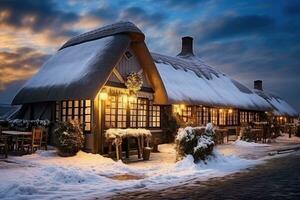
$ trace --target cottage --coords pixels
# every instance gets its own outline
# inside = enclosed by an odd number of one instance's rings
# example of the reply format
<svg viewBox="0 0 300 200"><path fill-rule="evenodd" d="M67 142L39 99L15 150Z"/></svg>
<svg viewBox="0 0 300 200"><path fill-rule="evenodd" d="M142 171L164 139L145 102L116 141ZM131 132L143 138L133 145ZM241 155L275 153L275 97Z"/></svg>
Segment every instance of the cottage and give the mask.
<svg viewBox="0 0 300 200"><path fill-rule="evenodd" d="M189 37L182 38L182 50L177 56L172 57L154 53L150 53L144 41L145 35L133 24L129 22L118 22L75 37L66 42L42 67L38 73L30 80L24 86L14 98L13 104L23 105L16 118L33 119L48 119L52 121L65 121L69 119L77 119L84 124L84 129L86 141L85 149L94 153L107 153L107 146L105 138L105 131L110 128L145 128L151 131L153 135L164 140L168 140L168 133L165 129L173 116L183 124L199 126L211 122L219 126L229 126L236 127L243 123L260 120L260 115L265 112L273 112L288 116L297 114L292 108L284 106L288 104L280 99L268 95L260 90L252 91L242 84L216 69L207 65L193 53L193 38ZM288 108L288 112L282 111Z"/></svg>

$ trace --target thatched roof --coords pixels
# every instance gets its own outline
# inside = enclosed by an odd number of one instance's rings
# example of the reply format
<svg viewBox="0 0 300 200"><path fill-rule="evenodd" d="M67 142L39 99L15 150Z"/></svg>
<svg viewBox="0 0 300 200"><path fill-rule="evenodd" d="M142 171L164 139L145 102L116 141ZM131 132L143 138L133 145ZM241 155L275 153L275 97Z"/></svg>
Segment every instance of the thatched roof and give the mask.
<svg viewBox="0 0 300 200"><path fill-rule="evenodd" d="M289 105L286 101L281 98L277 96L267 92L263 90L259 90L255 89L253 91L257 94L263 98L272 106L273 114L279 116L292 116L297 117L299 114L296 110Z"/></svg>
<svg viewBox="0 0 300 200"><path fill-rule="evenodd" d="M225 74L206 64L196 56L192 55L186 56L182 55L175 57L173 57L152 53L152 56L166 89L169 102L175 103L196 104L215 106L220 106L233 107L250 110L270 110L271 108L269 104L262 98L240 83Z"/></svg>
<svg viewBox="0 0 300 200"><path fill-rule="evenodd" d="M113 70L129 46L132 48L138 59L139 63L147 75L155 93L155 102L161 104L183 103L190 104L199 104L215 106L237 107L238 108L252 110L268 110L272 108L264 99L240 83L234 80L225 74L206 64L192 53L187 54L183 52L176 57L171 57L153 53L152 56L144 42L144 34L133 24L129 22L119 22L82 34L71 39L64 44L55 55L50 58L41 68L39 72L30 80L24 86L18 93L14 99L12 104L21 104L64 100L73 99L91 99L95 98L99 90L104 86Z"/></svg>
<svg viewBox="0 0 300 200"><path fill-rule="evenodd" d="M113 69L117 64L130 44L138 55L140 60L142 59L141 64L145 69L146 73L152 73L152 82L162 101L164 101L164 89L159 85L162 85L159 79L158 73L153 63L149 52L144 42L144 34L133 24L129 22L119 22L78 36L71 39L64 44L57 53L50 58L41 68L39 72L27 82L14 98L13 104L20 104L38 102L54 101L70 99L91 99L95 98L98 92L106 82Z"/></svg>

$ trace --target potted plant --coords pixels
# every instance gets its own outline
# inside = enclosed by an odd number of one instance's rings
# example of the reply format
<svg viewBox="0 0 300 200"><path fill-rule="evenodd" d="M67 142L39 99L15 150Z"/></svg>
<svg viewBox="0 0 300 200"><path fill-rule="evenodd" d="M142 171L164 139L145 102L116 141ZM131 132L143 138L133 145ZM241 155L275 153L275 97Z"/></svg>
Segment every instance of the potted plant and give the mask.
<svg viewBox="0 0 300 200"><path fill-rule="evenodd" d="M58 141L57 147L58 149L58 154L63 157L73 156L76 155L79 150L83 147L84 139L82 130L81 130L79 122L75 120L70 120L66 122L59 122L58 127L54 132L57 137Z"/></svg>

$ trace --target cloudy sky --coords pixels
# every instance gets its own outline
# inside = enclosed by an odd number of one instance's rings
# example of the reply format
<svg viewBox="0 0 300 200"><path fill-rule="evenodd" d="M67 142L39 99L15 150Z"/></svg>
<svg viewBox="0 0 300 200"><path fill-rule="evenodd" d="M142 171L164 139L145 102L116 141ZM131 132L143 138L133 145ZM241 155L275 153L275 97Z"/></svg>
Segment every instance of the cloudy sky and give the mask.
<svg viewBox="0 0 300 200"><path fill-rule="evenodd" d="M9 103L15 94L25 81L35 74L46 59L53 54L67 40L71 37L84 32L113 22L129 20L136 24L146 35L146 42L150 51L171 55L175 55L179 52L181 44L181 37L188 35L193 36L195 41L194 52L209 64L232 76L249 87L253 86L253 79L263 79L264 89L272 92L284 98L300 112L300 1L281 0L255 0L251 1L221 0L144 0L136 1L116 0L112 1L80 0L48 0L43 1L35 0L0 0L0 103Z"/></svg>

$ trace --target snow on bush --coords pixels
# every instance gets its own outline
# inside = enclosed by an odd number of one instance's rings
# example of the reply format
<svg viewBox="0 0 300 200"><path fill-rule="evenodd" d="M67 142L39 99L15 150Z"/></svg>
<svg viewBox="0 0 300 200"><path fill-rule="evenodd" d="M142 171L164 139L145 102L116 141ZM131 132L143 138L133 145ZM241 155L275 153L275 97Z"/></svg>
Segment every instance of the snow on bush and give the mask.
<svg viewBox="0 0 300 200"><path fill-rule="evenodd" d="M182 159L182 158L188 156L186 155L191 155L196 163L207 158L207 156L211 155L213 150L215 133L214 129L211 123L208 123L205 129L204 129L200 127L192 127L180 128L178 131L175 141L176 144L177 160Z"/></svg>
<svg viewBox="0 0 300 200"><path fill-rule="evenodd" d="M12 119L14 120L10 120L9 123L10 127L14 129L23 129L28 130L32 128L33 126L37 126L48 127L50 125L50 121L48 120L38 120L40 119L33 120L17 119Z"/></svg>
<svg viewBox="0 0 300 200"><path fill-rule="evenodd" d="M58 146L59 154L62 156L72 156L76 154L83 146L84 139L83 137L83 133L78 122L74 120L69 120L71 121L63 122L59 122L58 127L54 132L57 136L58 140Z"/></svg>

